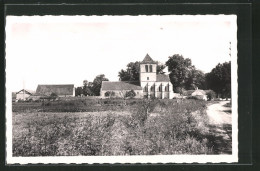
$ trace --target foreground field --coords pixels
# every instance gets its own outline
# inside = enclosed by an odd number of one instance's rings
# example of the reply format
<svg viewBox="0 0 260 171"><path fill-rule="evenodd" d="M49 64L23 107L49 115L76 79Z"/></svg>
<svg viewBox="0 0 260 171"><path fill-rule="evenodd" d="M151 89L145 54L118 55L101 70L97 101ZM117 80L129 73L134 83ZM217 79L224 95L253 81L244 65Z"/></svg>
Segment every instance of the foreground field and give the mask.
<svg viewBox="0 0 260 171"><path fill-rule="evenodd" d="M216 152L212 143L212 135L210 132L209 122L206 111L208 102L196 100L191 100L185 99L180 101L168 100L142 100L137 103L127 104L117 107L113 106L113 110L109 110L86 112L35 112L28 110L21 112L13 112L13 156L61 156L90 155L144 155L167 154L214 154Z"/></svg>

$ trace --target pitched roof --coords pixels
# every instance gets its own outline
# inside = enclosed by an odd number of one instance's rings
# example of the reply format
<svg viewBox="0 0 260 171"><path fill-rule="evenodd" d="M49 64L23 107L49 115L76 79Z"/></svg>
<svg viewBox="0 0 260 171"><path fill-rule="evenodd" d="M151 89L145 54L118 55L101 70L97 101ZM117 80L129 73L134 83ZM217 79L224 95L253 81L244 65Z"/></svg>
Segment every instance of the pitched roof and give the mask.
<svg viewBox="0 0 260 171"><path fill-rule="evenodd" d="M38 85L38 86L36 90L36 94L46 95L50 95L51 93L55 93L57 95L73 95L74 87L74 85L72 84L69 84L65 85Z"/></svg>
<svg viewBox="0 0 260 171"><path fill-rule="evenodd" d="M206 95L206 92L203 90L197 89L199 90L188 90L183 92L183 95L188 96L197 96Z"/></svg>
<svg viewBox="0 0 260 171"><path fill-rule="evenodd" d="M203 90L198 89L196 90L190 95L195 96L206 95L206 92Z"/></svg>
<svg viewBox="0 0 260 171"><path fill-rule="evenodd" d="M23 89L15 93L17 94L21 93L20 92L31 95L32 94L34 93L28 90Z"/></svg>
<svg viewBox="0 0 260 171"><path fill-rule="evenodd" d="M162 74L158 74L157 76L156 74L156 82L170 82L169 76L167 75Z"/></svg>
<svg viewBox="0 0 260 171"><path fill-rule="evenodd" d="M135 82L119 81L102 81L102 90L112 90L110 91L116 90L120 91L125 90L142 90L142 88L139 84L139 82Z"/></svg>
<svg viewBox="0 0 260 171"><path fill-rule="evenodd" d="M147 54L141 63L142 64L156 64L155 60L154 62L153 59Z"/></svg>

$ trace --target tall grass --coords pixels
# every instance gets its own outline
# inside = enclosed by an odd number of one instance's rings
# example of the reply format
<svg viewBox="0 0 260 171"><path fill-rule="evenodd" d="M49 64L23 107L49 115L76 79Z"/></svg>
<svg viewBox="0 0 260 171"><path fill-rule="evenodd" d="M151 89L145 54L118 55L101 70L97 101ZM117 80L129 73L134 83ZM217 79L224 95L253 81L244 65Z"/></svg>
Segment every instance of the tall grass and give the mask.
<svg viewBox="0 0 260 171"><path fill-rule="evenodd" d="M212 148L205 135L208 133L206 127L207 122L206 117L205 110L207 102L195 100L185 100L181 101L165 100L142 100L137 103L132 104L132 108L126 107L132 113L129 115L123 115L120 110L97 114L85 113L14 113L13 118L13 156L69 156L82 155L86 156L91 155L144 155L167 154L209 154L213 153Z"/></svg>

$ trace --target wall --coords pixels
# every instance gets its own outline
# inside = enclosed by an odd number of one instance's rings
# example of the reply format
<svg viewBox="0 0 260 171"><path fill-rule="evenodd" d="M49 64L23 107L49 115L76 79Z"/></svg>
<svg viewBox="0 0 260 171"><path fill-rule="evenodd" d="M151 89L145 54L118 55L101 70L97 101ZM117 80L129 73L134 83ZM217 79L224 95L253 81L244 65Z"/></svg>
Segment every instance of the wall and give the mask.
<svg viewBox="0 0 260 171"><path fill-rule="evenodd" d="M17 100L21 99L22 100L26 100L30 95L22 92L17 94L16 93L16 98Z"/></svg>
<svg viewBox="0 0 260 171"><path fill-rule="evenodd" d="M114 94L115 92L115 95L110 97L116 97L123 98L125 94L127 91L132 91L130 90L125 90L121 91L113 90ZM134 90L136 94L135 98L143 98L143 91L141 90ZM109 91L109 90L104 90L106 91L102 90L100 95L101 95L102 98L107 98L105 95L106 92ZM112 90L110 90L111 92Z"/></svg>

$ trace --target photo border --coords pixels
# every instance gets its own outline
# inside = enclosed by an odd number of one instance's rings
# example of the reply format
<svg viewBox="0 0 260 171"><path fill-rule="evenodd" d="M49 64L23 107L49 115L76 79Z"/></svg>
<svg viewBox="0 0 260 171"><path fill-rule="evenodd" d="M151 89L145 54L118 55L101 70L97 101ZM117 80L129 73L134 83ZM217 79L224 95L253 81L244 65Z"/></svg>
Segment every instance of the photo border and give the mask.
<svg viewBox="0 0 260 171"><path fill-rule="evenodd" d="M175 14L181 15L182 14L188 14L193 15L198 14L202 15L209 14L236 14L237 16L238 31L237 35L238 45L238 85L239 97L238 101L239 121L238 123L239 127L239 160L238 164L252 164L252 132L251 128L252 116L252 87L251 58L252 54L251 47L252 46L251 41L251 5L247 3L245 4L171 4L107 4L67 5L63 6L59 5L21 5L8 4L4 7L0 6L5 10L6 15L12 14L13 15L87 15L109 15L149 15L156 14L160 15ZM186 164L184 168L193 168L188 166L194 165L195 164ZM177 167L183 164L169 164ZM1 64L6 62L3 57L1 60ZM6 97L4 91L2 97ZM118 164L109 164L108 166L114 165ZM89 164L80 164L84 166ZM5 125L4 121L1 126ZM151 165L159 165L157 164L148 164ZM3 85L3 91L4 89L4 83ZM55 163L50 165L56 165ZM146 163L141 165L147 165ZM164 164L166 167L168 164ZM215 165L214 163L209 165ZM1 29L5 29L1 27ZM4 105L0 107L6 106Z"/></svg>

